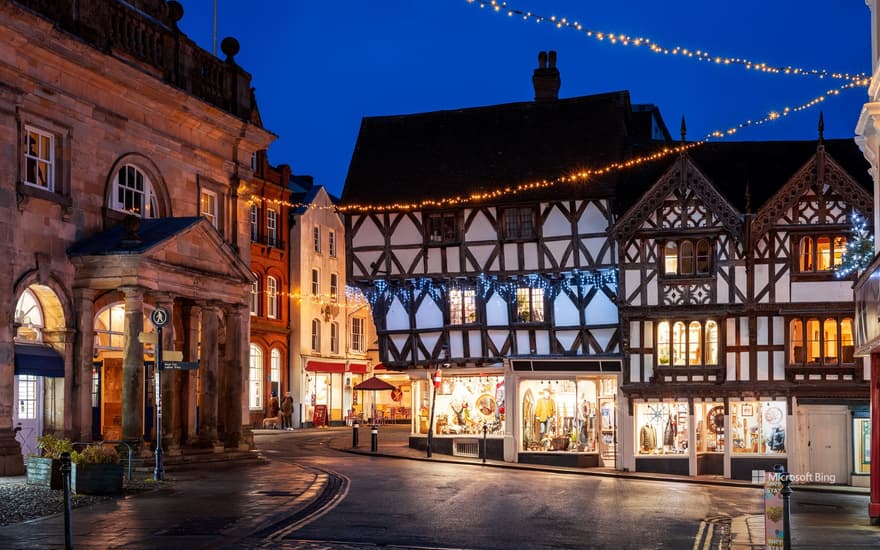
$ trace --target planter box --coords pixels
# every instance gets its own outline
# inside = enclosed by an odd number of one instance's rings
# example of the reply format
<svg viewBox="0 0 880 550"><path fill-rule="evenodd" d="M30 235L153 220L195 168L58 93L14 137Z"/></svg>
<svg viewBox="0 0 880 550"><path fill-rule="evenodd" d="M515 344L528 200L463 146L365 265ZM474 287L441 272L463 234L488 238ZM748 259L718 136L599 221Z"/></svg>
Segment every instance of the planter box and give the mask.
<svg viewBox="0 0 880 550"><path fill-rule="evenodd" d="M73 464L72 479L72 491L81 494L110 494L122 492L123 483L123 467L121 463L110 463L106 464Z"/></svg>
<svg viewBox="0 0 880 550"><path fill-rule="evenodd" d="M27 464L27 483L33 485L38 485L47 487L58 490L63 489L63 484L61 472L61 461L57 459L38 457L29 457Z"/></svg>

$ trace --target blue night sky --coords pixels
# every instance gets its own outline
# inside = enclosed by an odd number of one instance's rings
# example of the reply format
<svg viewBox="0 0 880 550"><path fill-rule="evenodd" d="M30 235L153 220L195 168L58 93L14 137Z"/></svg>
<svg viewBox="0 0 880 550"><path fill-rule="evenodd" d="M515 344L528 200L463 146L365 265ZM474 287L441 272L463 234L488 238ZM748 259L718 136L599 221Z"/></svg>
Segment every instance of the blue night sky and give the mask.
<svg viewBox="0 0 880 550"><path fill-rule="evenodd" d="M673 136L677 138L682 115L686 117L689 140L807 102L844 81L825 78L762 73L735 65L721 65L650 52L646 47L620 46L586 36L584 32L497 13L465 0L218 0L218 42L228 35L237 38L242 48L235 60L252 74L264 126L279 136L268 153L271 164L290 164L295 174L309 174L336 195L341 193L362 117L415 113L533 100L531 77L540 50L556 50L562 82L560 98L629 89L633 103L657 104ZM630 0L615 1L510 0L508 8L576 21L594 31L644 37L664 46L708 51L712 56L744 58L773 65L853 73L870 73L870 11L863 0L738 0L733 2ZM733 140L816 139L819 108L824 112L826 138L851 138L867 89L855 88L829 98L821 105L766 124L738 131ZM185 10L181 29L207 51L212 51L212 0L181 0Z"/></svg>

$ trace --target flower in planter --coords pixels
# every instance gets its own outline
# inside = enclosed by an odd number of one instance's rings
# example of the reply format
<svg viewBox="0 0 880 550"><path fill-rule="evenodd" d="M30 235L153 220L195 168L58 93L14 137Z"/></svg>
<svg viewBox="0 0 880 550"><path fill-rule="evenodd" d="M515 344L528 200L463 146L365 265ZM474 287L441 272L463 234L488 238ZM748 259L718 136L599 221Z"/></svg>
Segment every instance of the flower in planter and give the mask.
<svg viewBox="0 0 880 550"><path fill-rule="evenodd" d="M51 434L45 434L37 438L38 446L41 451L41 457L45 458L60 459L63 452L67 452L73 454L74 450L71 440L57 437Z"/></svg>
<svg viewBox="0 0 880 550"><path fill-rule="evenodd" d="M120 462L120 457L115 447L111 445L104 445L99 443L85 447L82 451L74 451L71 455L72 462L76 464L114 464Z"/></svg>

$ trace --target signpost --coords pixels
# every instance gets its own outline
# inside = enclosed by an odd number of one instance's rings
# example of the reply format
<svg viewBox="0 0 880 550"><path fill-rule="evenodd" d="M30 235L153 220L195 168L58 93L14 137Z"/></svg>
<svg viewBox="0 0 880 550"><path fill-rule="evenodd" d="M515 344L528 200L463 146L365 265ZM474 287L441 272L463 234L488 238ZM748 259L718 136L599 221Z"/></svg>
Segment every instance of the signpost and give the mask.
<svg viewBox="0 0 880 550"><path fill-rule="evenodd" d="M436 395L441 383L442 373L438 364L436 371L432 375L433 386L434 386L428 430L426 448L426 454L428 458L432 457L432 450L431 448L433 440L434 411L436 400Z"/></svg>
<svg viewBox="0 0 880 550"><path fill-rule="evenodd" d="M156 428L155 457L154 480L162 480L164 476L162 461L162 433L161 372L163 369L164 358L162 346L163 339L162 336L163 328L168 324L170 317L168 310L162 307L157 307L152 312L150 316L150 320L156 328L156 353L155 386Z"/></svg>

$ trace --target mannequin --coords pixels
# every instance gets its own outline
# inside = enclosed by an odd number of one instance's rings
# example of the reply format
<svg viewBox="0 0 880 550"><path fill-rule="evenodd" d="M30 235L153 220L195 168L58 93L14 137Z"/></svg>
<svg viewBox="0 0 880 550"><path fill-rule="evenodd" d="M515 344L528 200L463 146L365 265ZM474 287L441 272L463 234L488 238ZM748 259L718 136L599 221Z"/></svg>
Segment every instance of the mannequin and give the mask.
<svg viewBox="0 0 880 550"><path fill-rule="evenodd" d="M549 390L544 389L540 398L537 402L535 412L535 416L539 423L540 429L540 434L545 434L548 430L550 421L554 416L555 418L556 410L555 402L551 399Z"/></svg>

